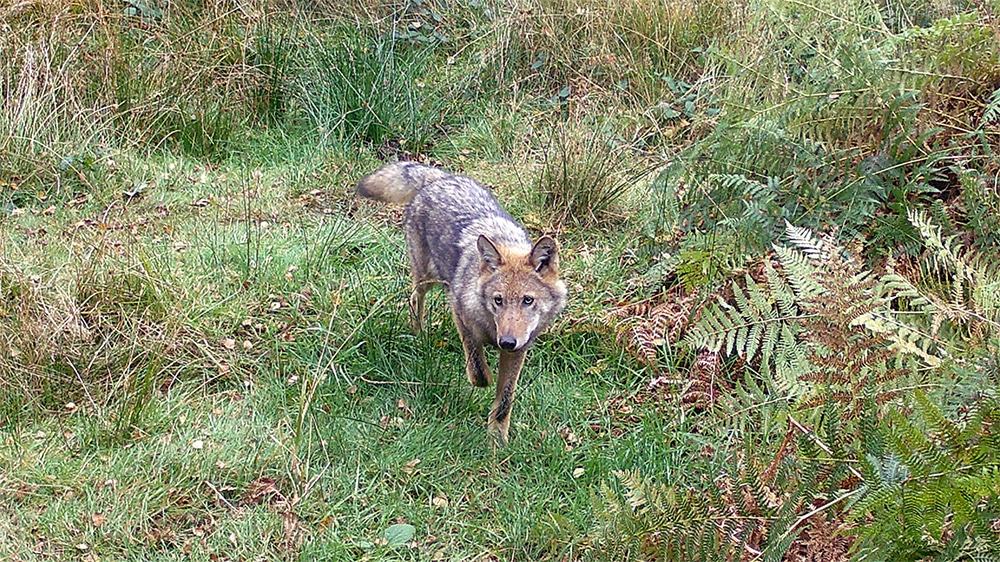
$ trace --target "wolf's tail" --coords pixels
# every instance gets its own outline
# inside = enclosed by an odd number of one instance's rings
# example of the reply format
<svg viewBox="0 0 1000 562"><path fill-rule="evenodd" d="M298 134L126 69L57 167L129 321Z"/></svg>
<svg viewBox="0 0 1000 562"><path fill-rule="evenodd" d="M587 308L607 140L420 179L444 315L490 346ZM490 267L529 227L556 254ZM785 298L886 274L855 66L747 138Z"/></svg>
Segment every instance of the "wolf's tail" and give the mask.
<svg viewBox="0 0 1000 562"><path fill-rule="evenodd" d="M422 186L433 182L450 175L441 169L413 162L401 161L395 163L387 164L361 179L356 187L356 193L364 197L392 204L403 205L407 204Z"/></svg>

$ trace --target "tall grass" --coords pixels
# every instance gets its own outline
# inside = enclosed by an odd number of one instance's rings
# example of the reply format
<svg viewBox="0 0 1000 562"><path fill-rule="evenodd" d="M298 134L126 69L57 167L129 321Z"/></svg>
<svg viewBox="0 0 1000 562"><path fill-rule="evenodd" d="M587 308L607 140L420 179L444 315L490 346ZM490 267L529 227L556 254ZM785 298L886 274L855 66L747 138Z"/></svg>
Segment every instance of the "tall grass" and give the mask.
<svg viewBox="0 0 1000 562"><path fill-rule="evenodd" d="M610 4L588 0L534 0L511 10L496 9L501 15L495 20L482 58L489 69L484 78L496 77L495 86L503 89L528 87L549 97L568 85L579 95L591 95L602 100L617 98L639 108L651 107L662 100L667 91L666 78L692 80L702 73L704 51L740 21L740 7L736 2L718 1L681 2L634 0Z"/></svg>
<svg viewBox="0 0 1000 562"><path fill-rule="evenodd" d="M551 226L557 230L563 225L593 225L616 216L620 217L624 211L616 205L634 186L647 170L643 166L634 146L612 132L610 120L596 118L592 121L556 123L552 127L537 181L537 207L551 218Z"/></svg>
<svg viewBox="0 0 1000 562"><path fill-rule="evenodd" d="M446 117L444 98L430 79L436 61L426 49L412 48L399 44L387 35L376 36L343 27L326 40L321 39L303 50L308 53L308 67L294 82L294 96L309 124L324 139L329 138L382 145L391 140L405 149L418 152L426 148Z"/></svg>

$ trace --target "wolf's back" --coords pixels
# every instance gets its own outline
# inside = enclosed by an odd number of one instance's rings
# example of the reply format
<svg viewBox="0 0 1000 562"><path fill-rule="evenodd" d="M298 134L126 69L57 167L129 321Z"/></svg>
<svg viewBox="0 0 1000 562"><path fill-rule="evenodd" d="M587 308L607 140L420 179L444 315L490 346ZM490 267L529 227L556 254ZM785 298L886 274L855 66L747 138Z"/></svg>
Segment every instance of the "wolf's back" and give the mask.
<svg viewBox="0 0 1000 562"><path fill-rule="evenodd" d="M440 169L413 162L402 161L385 165L360 180L356 189L357 194L367 198L399 205L406 205L422 186L447 177L448 173Z"/></svg>

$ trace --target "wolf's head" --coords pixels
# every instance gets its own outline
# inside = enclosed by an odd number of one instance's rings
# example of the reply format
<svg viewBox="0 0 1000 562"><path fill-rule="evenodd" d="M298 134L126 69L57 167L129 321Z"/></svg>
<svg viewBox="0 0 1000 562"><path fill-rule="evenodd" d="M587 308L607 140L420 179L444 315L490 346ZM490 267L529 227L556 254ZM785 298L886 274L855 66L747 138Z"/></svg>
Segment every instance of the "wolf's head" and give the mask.
<svg viewBox="0 0 1000 562"><path fill-rule="evenodd" d="M480 278L481 282L481 298L485 309L491 312L496 324L496 343L502 350L513 351L523 349L560 314L566 304L567 292L566 285L558 278L558 253L556 241L547 236L539 239L527 255L521 250L496 244L482 234L477 242L481 260Z"/></svg>

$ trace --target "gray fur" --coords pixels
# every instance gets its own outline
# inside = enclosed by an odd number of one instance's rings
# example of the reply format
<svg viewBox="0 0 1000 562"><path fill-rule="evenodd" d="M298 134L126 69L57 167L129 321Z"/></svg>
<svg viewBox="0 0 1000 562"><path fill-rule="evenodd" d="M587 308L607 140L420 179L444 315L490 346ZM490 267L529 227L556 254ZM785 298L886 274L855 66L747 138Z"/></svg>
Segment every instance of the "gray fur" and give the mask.
<svg viewBox="0 0 1000 562"><path fill-rule="evenodd" d="M404 206L415 195L422 185L433 182L449 175L443 170L410 162L400 162L384 166L360 180L355 191L363 197Z"/></svg>
<svg viewBox="0 0 1000 562"><path fill-rule="evenodd" d="M564 309L567 297L566 285L558 279L558 253L555 241L545 236L533 246L524 230L499 204L488 190L470 178L412 162L400 162L384 166L362 179L356 188L359 195L385 202L406 205L404 226L414 286L410 300L412 325L415 331L422 329L424 295L438 281L447 289L454 320L465 350L467 376L474 386L489 386L493 377L484 354L484 343L499 347L498 339L503 339L507 347L501 351L497 395L490 418L490 427L506 441L509 422L509 411L524 355L535 339ZM498 335L501 325L506 332Z"/></svg>

